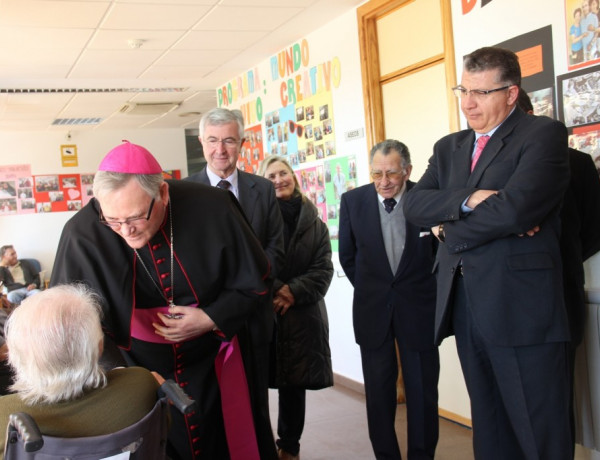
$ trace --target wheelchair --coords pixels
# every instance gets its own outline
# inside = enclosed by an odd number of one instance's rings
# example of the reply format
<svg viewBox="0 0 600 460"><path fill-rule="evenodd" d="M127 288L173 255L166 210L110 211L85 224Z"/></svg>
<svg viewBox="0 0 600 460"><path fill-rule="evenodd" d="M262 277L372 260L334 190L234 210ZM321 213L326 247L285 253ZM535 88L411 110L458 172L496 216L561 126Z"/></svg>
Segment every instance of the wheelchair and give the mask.
<svg viewBox="0 0 600 460"><path fill-rule="evenodd" d="M158 400L153 409L139 421L132 425L112 434L98 436L74 438L60 438L43 435L31 416L22 412L10 414L4 456L4 460L126 460L160 460L167 459L166 450L169 425L169 404L173 404L181 413L186 414L196 409L196 402L190 399L173 380L166 380L160 387Z"/></svg>

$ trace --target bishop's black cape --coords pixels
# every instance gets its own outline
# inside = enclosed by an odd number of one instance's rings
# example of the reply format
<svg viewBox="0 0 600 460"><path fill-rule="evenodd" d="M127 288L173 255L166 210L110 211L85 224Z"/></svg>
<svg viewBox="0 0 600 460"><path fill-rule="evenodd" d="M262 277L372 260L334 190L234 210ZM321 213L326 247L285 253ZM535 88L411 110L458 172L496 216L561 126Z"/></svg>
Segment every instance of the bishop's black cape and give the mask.
<svg viewBox="0 0 600 460"><path fill-rule="evenodd" d="M158 344L131 338L130 328L133 309L159 307L167 303L155 283L164 290L170 287L170 278L164 274L170 272L170 220L168 211L161 228L145 247L137 250L154 278L154 283L123 238L99 222L99 209L97 201L93 199L66 223L61 236L51 277L51 285L78 281L87 284L103 297L104 320L103 325L106 333L123 349L128 363L142 366L161 373L166 378L174 378L192 398L202 402L197 420L173 420L171 443L185 446L177 448L180 458L227 458L218 391L214 370L214 358L220 346L219 338L212 333L179 344ZM261 304L256 300L268 292L268 261L233 195L220 189L190 182L168 181L173 224L174 270L174 300L176 305L195 305L204 309L228 339L238 334L245 359L249 349L244 350L246 321ZM187 446L193 438L195 445Z"/></svg>

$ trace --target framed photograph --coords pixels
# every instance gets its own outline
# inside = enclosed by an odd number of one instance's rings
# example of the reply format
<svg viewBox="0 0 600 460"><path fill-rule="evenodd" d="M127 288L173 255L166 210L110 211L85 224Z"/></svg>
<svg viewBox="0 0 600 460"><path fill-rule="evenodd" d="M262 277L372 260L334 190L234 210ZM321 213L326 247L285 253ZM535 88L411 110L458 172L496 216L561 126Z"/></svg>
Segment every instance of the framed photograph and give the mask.
<svg viewBox="0 0 600 460"><path fill-rule="evenodd" d="M558 106L559 119L569 128L582 126L599 123L600 121L600 65L583 69L567 74L561 75L557 77Z"/></svg>
<svg viewBox="0 0 600 460"><path fill-rule="evenodd" d="M575 149L590 154L600 175L600 124L594 124L581 127L573 128L572 133L569 137L569 146Z"/></svg>
<svg viewBox="0 0 600 460"><path fill-rule="evenodd" d="M527 92L529 96L533 106L534 110L534 114L538 116L546 116L552 118L556 118L556 113L554 101L554 87L550 87L529 92Z"/></svg>
<svg viewBox="0 0 600 460"><path fill-rule="evenodd" d="M600 62L600 52L598 40L595 32L599 26L598 11L598 2L593 3L579 0L565 0L566 47L568 55L567 61L569 70L573 70L589 66Z"/></svg>

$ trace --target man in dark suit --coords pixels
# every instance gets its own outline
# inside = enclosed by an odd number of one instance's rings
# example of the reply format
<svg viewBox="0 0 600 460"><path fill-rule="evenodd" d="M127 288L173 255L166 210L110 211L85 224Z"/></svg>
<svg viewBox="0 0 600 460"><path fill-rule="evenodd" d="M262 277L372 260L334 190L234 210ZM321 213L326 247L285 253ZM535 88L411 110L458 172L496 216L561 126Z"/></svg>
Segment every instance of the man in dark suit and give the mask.
<svg viewBox="0 0 600 460"><path fill-rule="evenodd" d="M385 140L371 149L370 158L372 183L344 193L341 198L339 241L339 258L346 275L354 287L353 320L356 341L360 347L366 397L369 434L376 459L400 459L401 455L394 426L397 403L396 386L398 366L395 343L398 347L405 386L408 432L408 460L433 459L438 438L438 396L439 358L438 349L433 340L435 305L435 280L432 270L437 243L429 228L421 228L405 221L402 209L402 201L414 184L408 180L412 169L409 151L405 145L395 140Z"/></svg>
<svg viewBox="0 0 600 460"><path fill-rule="evenodd" d="M548 118L528 115L516 108L521 76L518 58L512 51L489 47L478 49L464 58L461 84L453 90L461 100L461 108L471 128L445 137L437 142L426 172L405 200L404 210L408 220L418 225L429 225L441 242L437 258L436 342L453 333L471 401L475 458L480 459L564 459L569 457L571 448L568 409L567 347L569 331L563 296L562 270L559 242L561 226L559 215L561 203L569 181L566 130L563 124Z"/></svg>
<svg viewBox="0 0 600 460"><path fill-rule="evenodd" d="M563 268L564 297L569 322L571 339L568 352L571 390L570 401L571 428L573 436L573 456L575 448L575 428L573 392L576 350L583 340L586 320L585 279L583 262L600 250L600 187L600 179L592 157L588 154L569 147L568 151L570 176L569 186L565 194L561 211L561 235L560 244ZM533 106L527 92L520 87L518 102L519 108L529 114L534 114Z"/></svg>
<svg viewBox="0 0 600 460"><path fill-rule="evenodd" d="M236 197L250 224L262 246L270 263L270 278L274 279L283 261L283 223L272 182L266 179L237 169L236 165L244 139L244 124L241 112L222 108L214 108L202 117L199 127L199 137L207 163L207 167L186 179L192 181L219 187L232 192ZM259 393L264 400L258 401L257 407L268 409L260 414L261 420L255 421L262 459L268 460L276 457L275 447L268 410L269 348L273 332L274 314L271 296L266 296L259 314L252 318L249 323L249 330L256 360L254 367L260 369L260 374L252 376L254 385L260 388Z"/></svg>

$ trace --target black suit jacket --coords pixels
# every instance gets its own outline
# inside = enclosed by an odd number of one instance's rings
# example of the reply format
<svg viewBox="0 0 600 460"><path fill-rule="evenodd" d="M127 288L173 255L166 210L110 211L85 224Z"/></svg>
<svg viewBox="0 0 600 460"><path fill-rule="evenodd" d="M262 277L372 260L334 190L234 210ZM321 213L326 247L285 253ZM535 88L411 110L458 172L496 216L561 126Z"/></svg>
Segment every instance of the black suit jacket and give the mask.
<svg viewBox="0 0 600 460"><path fill-rule="evenodd" d="M561 212L562 231L561 236L561 252L563 263L564 294L570 328L572 345L577 346L583 338L586 314L584 285L585 283L583 262L600 250L600 179L592 157L585 153L569 148L569 161L571 176Z"/></svg>
<svg viewBox="0 0 600 460"><path fill-rule="evenodd" d="M238 170L239 203L262 246L271 265L271 278L276 278L278 271L282 266L284 258L283 239L283 223L279 207L277 203L274 188L271 182L263 177ZM191 181L198 182L211 186L205 167L199 172L185 179Z"/></svg>
<svg viewBox="0 0 600 460"><path fill-rule="evenodd" d="M265 178L238 170L238 180L239 204L259 241L269 261L270 267L269 279L272 283L283 265L284 258L283 229L283 222L279 206L276 200L273 184ZM266 295L262 302L262 307L257 315L249 324L251 338L255 344L267 344L271 342L275 322L272 301L272 295ZM186 180L211 185L205 168L199 172L185 179Z"/></svg>
<svg viewBox="0 0 600 460"><path fill-rule="evenodd" d="M561 123L548 118L528 115L516 109L500 126L490 139L474 170L470 174L470 161L475 139L474 131L466 130L446 136L436 143L426 172L405 200L404 208L407 219L418 225L432 227L444 222L446 241L438 249L438 280L436 322L436 342L441 342L449 333L449 310L454 273L460 262L463 266L465 290L473 306L473 317L483 336L491 343L498 346L519 346L569 340L569 333L563 298L562 273L559 243L560 227L559 210L569 179L566 127ZM468 214L461 212L461 204L477 189L499 190L498 194L490 197ZM540 231L533 236L518 236L540 225Z"/></svg>
<svg viewBox="0 0 600 460"><path fill-rule="evenodd" d="M362 347L373 349L379 347L387 336L392 320L393 308L400 315L403 328L402 336L410 348L417 350L434 348L435 278L432 271L437 243L429 228L422 228L407 222L405 247L395 275L391 270L385 249L379 214L380 203L373 183L345 192L341 198L339 240L339 260L348 278L354 287L353 320L356 342ZM410 195L414 183L408 181L406 195Z"/></svg>

